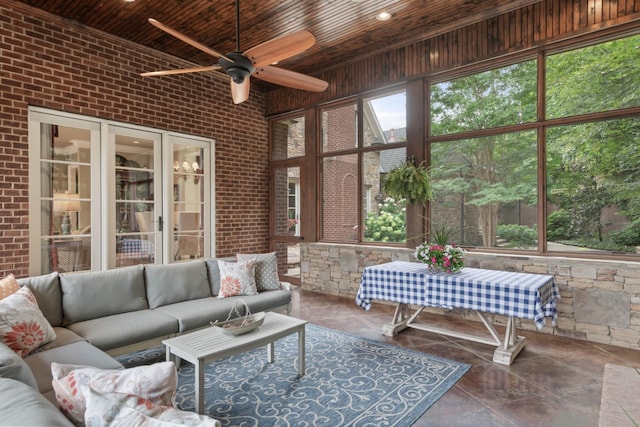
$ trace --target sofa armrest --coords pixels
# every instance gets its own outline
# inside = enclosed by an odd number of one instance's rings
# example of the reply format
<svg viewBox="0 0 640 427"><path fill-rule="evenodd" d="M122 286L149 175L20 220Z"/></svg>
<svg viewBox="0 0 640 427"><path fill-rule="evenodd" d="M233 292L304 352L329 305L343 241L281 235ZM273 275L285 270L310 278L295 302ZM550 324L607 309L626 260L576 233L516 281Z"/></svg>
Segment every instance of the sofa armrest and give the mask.
<svg viewBox="0 0 640 427"><path fill-rule="evenodd" d="M0 377L5 378L10 378L21 382L32 387L36 390L38 390L36 379L26 362L16 353L2 342L0 342Z"/></svg>
<svg viewBox="0 0 640 427"><path fill-rule="evenodd" d="M66 426L73 427L73 423L69 420L44 396L32 388L16 380L5 378L0 378L0 414L2 414L0 421L1 425L26 426L47 426L51 427Z"/></svg>
<svg viewBox="0 0 640 427"><path fill-rule="evenodd" d="M283 290L291 291L291 284L288 282L283 282L281 281L280 283Z"/></svg>

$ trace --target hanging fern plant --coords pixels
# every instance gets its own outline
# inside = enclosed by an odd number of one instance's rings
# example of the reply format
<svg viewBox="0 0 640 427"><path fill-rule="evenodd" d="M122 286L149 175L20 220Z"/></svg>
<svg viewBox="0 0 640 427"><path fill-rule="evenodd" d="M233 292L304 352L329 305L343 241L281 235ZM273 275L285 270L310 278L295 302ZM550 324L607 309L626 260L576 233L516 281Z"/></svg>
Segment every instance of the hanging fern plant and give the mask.
<svg viewBox="0 0 640 427"><path fill-rule="evenodd" d="M423 162L416 166L413 158L410 158L403 164L393 169L388 173L385 181L383 187L384 192L389 196L395 199L406 199L408 203L414 204L419 203L424 205L428 201L433 199L433 193L429 171L427 167L425 167Z"/></svg>

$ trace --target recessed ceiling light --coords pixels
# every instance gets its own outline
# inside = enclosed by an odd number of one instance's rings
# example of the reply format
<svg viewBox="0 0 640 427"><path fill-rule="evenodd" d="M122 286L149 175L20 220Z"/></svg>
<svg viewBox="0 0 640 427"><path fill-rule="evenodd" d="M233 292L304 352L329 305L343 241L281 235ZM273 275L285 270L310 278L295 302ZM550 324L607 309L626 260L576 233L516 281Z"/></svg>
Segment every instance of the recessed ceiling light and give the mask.
<svg viewBox="0 0 640 427"><path fill-rule="evenodd" d="M376 15L376 19L380 21L384 21L389 20L392 16L392 14L388 12L384 11L382 12L381 12Z"/></svg>
<svg viewBox="0 0 640 427"><path fill-rule="evenodd" d="M135 2L135 0L124 0L124 2L131 3Z"/></svg>

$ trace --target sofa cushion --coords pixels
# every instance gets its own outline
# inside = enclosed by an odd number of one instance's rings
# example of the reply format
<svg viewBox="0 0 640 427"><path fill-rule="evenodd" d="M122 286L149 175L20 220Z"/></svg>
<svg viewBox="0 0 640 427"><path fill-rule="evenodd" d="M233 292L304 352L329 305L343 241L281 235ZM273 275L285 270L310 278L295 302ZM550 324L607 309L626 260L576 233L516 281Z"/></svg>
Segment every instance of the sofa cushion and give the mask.
<svg viewBox="0 0 640 427"><path fill-rule="evenodd" d="M141 310L127 313L122 313L67 325L69 329L86 339L92 344L101 349L106 351L152 339L164 337L178 332L178 323L175 318L155 311Z"/></svg>
<svg viewBox="0 0 640 427"><path fill-rule="evenodd" d="M177 372L174 362L161 362L146 366L142 366L126 369L100 369L89 366L52 363L51 369L56 400L61 411L72 421L83 424L86 406L86 392L90 388L97 391L128 393L147 399L156 404L168 406L175 404L177 381Z"/></svg>
<svg viewBox="0 0 640 427"><path fill-rule="evenodd" d="M124 313L132 311L143 310L147 308L143 273L144 268L140 265L102 271L79 273L66 273L60 275L60 280L62 292L63 320L65 325L78 322L110 315Z"/></svg>
<svg viewBox="0 0 640 427"><path fill-rule="evenodd" d="M0 340L19 355L23 357L35 350L43 344L53 340L56 338L55 332L39 309L35 298L28 288L23 287L16 292L1 300L0 301Z"/></svg>
<svg viewBox="0 0 640 427"><path fill-rule="evenodd" d="M0 342L0 377L5 378L12 378L30 386L37 390L37 385L35 377L24 360L19 355L4 344Z"/></svg>
<svg viewBox="0 0 640 427"><path fill-rule="evenodd" d="M149 400L132 394L101 392L89 388L84 391L86 399L85 425L93 427L123 426L174 427L196 426L201 427L221 427L220 422L207 416L185 411L168 406L158 405Z"/></svg>
<svg viewBox="0 0 640 427"><path fill-rule="evenodd" d="M208 278L212 296L218 296L220 289L220 272L218 263L218 259L207 259L205 262L207 269Z"/></svg>
<svg viewBox="0 0 640 427"><path fill-rule="evenodd" d="M31 290L37 301L40 309L46 318L52 326L62 326L62 297L58 272L54 272L49 274L17 279L20 286L26 286Z"/></svg>
<svg viewBox="0 0 640 427"><path fill-rule="evenodd" d="M17 281L13 274L9 274L0 280L0 300L5 298L19 290L20 286Z"/></svg>
<svg viewBox="0 0 640 427"><path fill-rule="evenodd" d="M207 276L207 269L204 260L197 260L188 262L165 265L147 265L145 268L145 279L147 296L149 308L153 309L164 305L211 296L211 292Z"/></svg>
<svg viewBox="0 0 640 427"><path fill-rule="evenodd" d="M55 406L52 402L29 386L19 381L8 378L0 378L0 417L0 424L8 426L40 426L57 427L62 426L67 427L73 425Z"/></svg>
<svg viewBox="0 0 640 427"><path fill-rule="evenodd" d="M76 342L83 341L87 341L82 337L68 329L63 327L53 327L56 334L56 339L38 348L34 353L45 351L55 348L71 344Z"/></svg>
<svg viewBox="0 0 640 427"><path fill-rule="evenodd" d="M238 262L253 260L256 261L255 278L258 291L273 290L281 289L277 268L277 261L276 252L270 252L272 253L260 254L236 254Z"/></svg>
<svg viewBox="0 0 640 427"><path fill-rule="evenodd" d="M123 369L122 365L106 353L85 341L80 341L71 344L32 354L24 359L34 376L40 393L46 394L52 390L52 380L51 365L53 362L78 365L88 365L104 369Z"/></svg>
<svg viewBox="0 0 640 427"><path fill-rule="evenodd" d="M203 327L208 326L211 321L222 321L226 320L231 310L236 298L219 299L212 297L181 302L160 307L153 310L176 318L179 325L179 331L180 333Z"/></svg>

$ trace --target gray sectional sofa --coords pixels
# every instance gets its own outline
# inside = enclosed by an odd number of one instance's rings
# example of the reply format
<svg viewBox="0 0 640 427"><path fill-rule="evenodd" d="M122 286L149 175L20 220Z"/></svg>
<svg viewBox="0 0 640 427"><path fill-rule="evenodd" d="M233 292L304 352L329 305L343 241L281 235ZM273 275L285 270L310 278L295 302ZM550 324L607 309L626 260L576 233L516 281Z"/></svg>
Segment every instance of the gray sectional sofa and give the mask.
<svg viewBox="0 0 640 427"><path fill-rule="evenodd" d="M219 298L220 275L216 258L165 265L134 266L99 272L49 274L41 276L17 279L21 286L28 286L36 298L41 311L54 328L57 338L23 359L0 341L0 425L70 425L67 419L54 406L55 399L51 382L51 362L86 365L106 369L123 367L112 357L159 344L163 339L208 326L210 321L225 320L236 300L241 299L246 302L253 313L272 310L290 312L291 295L289 285L283 282L280 290L262 291L255 295ZM241 311L245 306L238 304Z"/></svg>

